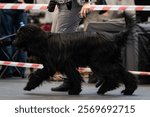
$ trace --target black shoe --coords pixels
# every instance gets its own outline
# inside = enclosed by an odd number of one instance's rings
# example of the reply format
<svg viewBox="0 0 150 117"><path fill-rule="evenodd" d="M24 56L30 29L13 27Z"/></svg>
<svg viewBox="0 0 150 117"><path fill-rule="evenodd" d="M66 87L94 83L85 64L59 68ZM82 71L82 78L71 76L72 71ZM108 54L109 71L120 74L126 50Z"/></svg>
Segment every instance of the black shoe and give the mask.
<svg viewBox="0 0 150 117"><path fill-rule="evenodd" d="M60 91L65 92L63 91L68 91L70 86L68 79L65 79L63 83L59 86L54 88L51 88L52 91Z"/></svg>

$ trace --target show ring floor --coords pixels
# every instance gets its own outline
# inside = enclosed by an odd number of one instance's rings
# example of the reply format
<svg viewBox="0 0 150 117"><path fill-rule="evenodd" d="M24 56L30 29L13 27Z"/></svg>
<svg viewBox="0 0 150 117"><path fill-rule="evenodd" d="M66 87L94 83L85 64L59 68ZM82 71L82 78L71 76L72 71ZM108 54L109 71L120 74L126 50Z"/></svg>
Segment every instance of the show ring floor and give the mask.
<svg viewBox="0 0 150 117"><path fill-rule="evenodd" d="M139 85L138 89L135 91L134 95L130 96L125 96L120 93L123 89L124 87L122 86L119 88L115 90L108 92L104 95L97 95L96 91L99 89L95 88L95 84L93 84L83 83L82 88L83 86L82 91L80 94L81 95L68 95L68 93L66 92L55 92L51 91L51 88L54 87L58 86L63 82L53 82L55 81L49 82L44 82L43 85L29 92L28 91L24 91L23 89L25 86L27 82L27 79L13 78L9 79L0 79L0 100L150 100L150 84L148 85Z"/></svg>

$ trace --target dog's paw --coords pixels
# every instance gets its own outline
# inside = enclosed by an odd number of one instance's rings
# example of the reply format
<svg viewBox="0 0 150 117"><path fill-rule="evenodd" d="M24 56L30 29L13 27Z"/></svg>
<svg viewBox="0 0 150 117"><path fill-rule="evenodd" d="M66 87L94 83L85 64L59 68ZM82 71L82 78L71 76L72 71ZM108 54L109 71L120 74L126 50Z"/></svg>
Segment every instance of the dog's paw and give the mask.
<svg viewBox="0 0 150 117"><path fill-rule="evenodd" d="M31 83L33 82L28 82L24 89L26 91L30 91L36 88L36 87L40 87L38 86L42 85L42 80L41 82L37 82Z"/></svg>
<svg viewBox="0 0 150 117"><path fill-rule="evenodd" d="M106 93L103 91L97 91L97 94L100 95L104 95Z"/></svg>
<svg viewBox="0 0 150 117"><path fill-rule="evenodd" d="M32 74L31 76L30 74L29 80L24 89L26 91L30 91L41 85L43 82L43 78L40 77Z"/></svg>
<svg viewBox="0 0 150 117"><path fill-rule="evenodd" d="M79 95L82 90L82 89L78 90L69 90L68 93L70 95Z"/></svg>
<svg viewBox="0 0 150 117"><path fill-rule="evenodd" d="M24 87L24 90L27 91L31 91L33 89L26 87Z"/></svg>
<svg viewBox="0 0 150 117"><path fill-rule="evenodd" d="M39 86L38 84L34 85L36 84L31 84L29 81L26 86L24 88L25 91L30 91L34 89Z"/></svg>
<svg viewBox="0 0 150 117"><path fill-rule="evenodd" d="M124 95L132 95L134 91L127 90L123 90L120 92Z"/></svg>

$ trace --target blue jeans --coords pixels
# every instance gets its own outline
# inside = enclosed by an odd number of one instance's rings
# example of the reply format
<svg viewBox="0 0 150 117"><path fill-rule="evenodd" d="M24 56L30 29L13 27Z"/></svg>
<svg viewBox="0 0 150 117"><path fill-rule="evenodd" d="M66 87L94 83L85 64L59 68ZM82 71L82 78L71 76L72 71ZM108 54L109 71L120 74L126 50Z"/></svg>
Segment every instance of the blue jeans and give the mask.
<svg viewBox="0 0 150 117"><path fill-rule="evenodd" d="M25 25L27 24L27 13L23 12L25 11L19 10L0 10L0 36L2 37L8 35L12 35L10 34L16 33L16 32L20 27L22 23ZM19 52L16 56L15 60L18 61L26 62L27 58L27 53L25 52ZM13 54L17 49L17 48L11 45L10 46L4 47L4 48L11 57ZM9 68L6 73L9 73L7 74L14 72L14 70ZM25 71L25 68L19 68L22 73L23 75ZM1 58L4 60L7 58L1 54ZM12 38L7 38L7 40L12 40L16 38L14 37Z"/></svg>

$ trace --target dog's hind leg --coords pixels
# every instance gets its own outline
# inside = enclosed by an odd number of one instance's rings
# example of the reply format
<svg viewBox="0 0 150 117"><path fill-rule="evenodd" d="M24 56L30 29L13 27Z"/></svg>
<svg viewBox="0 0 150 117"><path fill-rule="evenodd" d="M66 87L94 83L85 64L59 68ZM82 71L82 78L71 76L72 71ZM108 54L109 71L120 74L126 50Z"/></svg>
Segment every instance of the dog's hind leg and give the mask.
<svg viewBox="0 0 150 117"><path fill-rule="evenodd" d="M100 87L97 92L97 94L104 94L108 91L115 89L119 86L118 79L116 79L116 78L113 71L114 71L113 67L111 67L111 64L103 63L105 64L98 64L98 63L94 65L90 65L90 67L95 75L98 79L98 84L97 82L96 87L97 87L101 86Z"/></svg>
<svg viewBox="0 0 150 117"><path fill-rule="evenodd" d="M81 87L81 83L83 80L80 74L75 67L70 66L66 66L65 73L67 77L68 78L69 78L70 87L69 88L68 94L71 95L80 95L78 94L82 91Z"/></svg>
<svg viewBox="0 0 150 117"><path fill-rule="evenodd" d="M119 88L119 84L117 80L118 79L115 79L113 75L106 75L108 76L103 76L104 79L100 87L97 92L97 94L104 94L108 91L110 91L117 88L118 86Z"/></svg>
<svg viewBox="0 0 150 117"><path fill-rule="evenodd" d="M137 85L138 81L137 80L134 76L134 75L126 71L125 70L123 74L122 72L122 82L123 82L125 86L125 90L124 90L120 93L123 93L125 95L132 95L135 90L137 89Z"/></svg>
<svg viewBox="0 0 150 117"><path fill-rule="evenodd" d="M110 72L112 73L107 74L109 75L104 76L104 81L99 89L97 93L99 94L103 94L108 91L115 89L118 87L119 87L119 83L123 83L125 86L125 90L124 90L120 93L123 93L125 95L132 95L133 93L137 88L137 80L131 73L124 71L126 70L122 67L120 66L118 67L110 67L113 68L111 69L116 68Z"/></svg>

